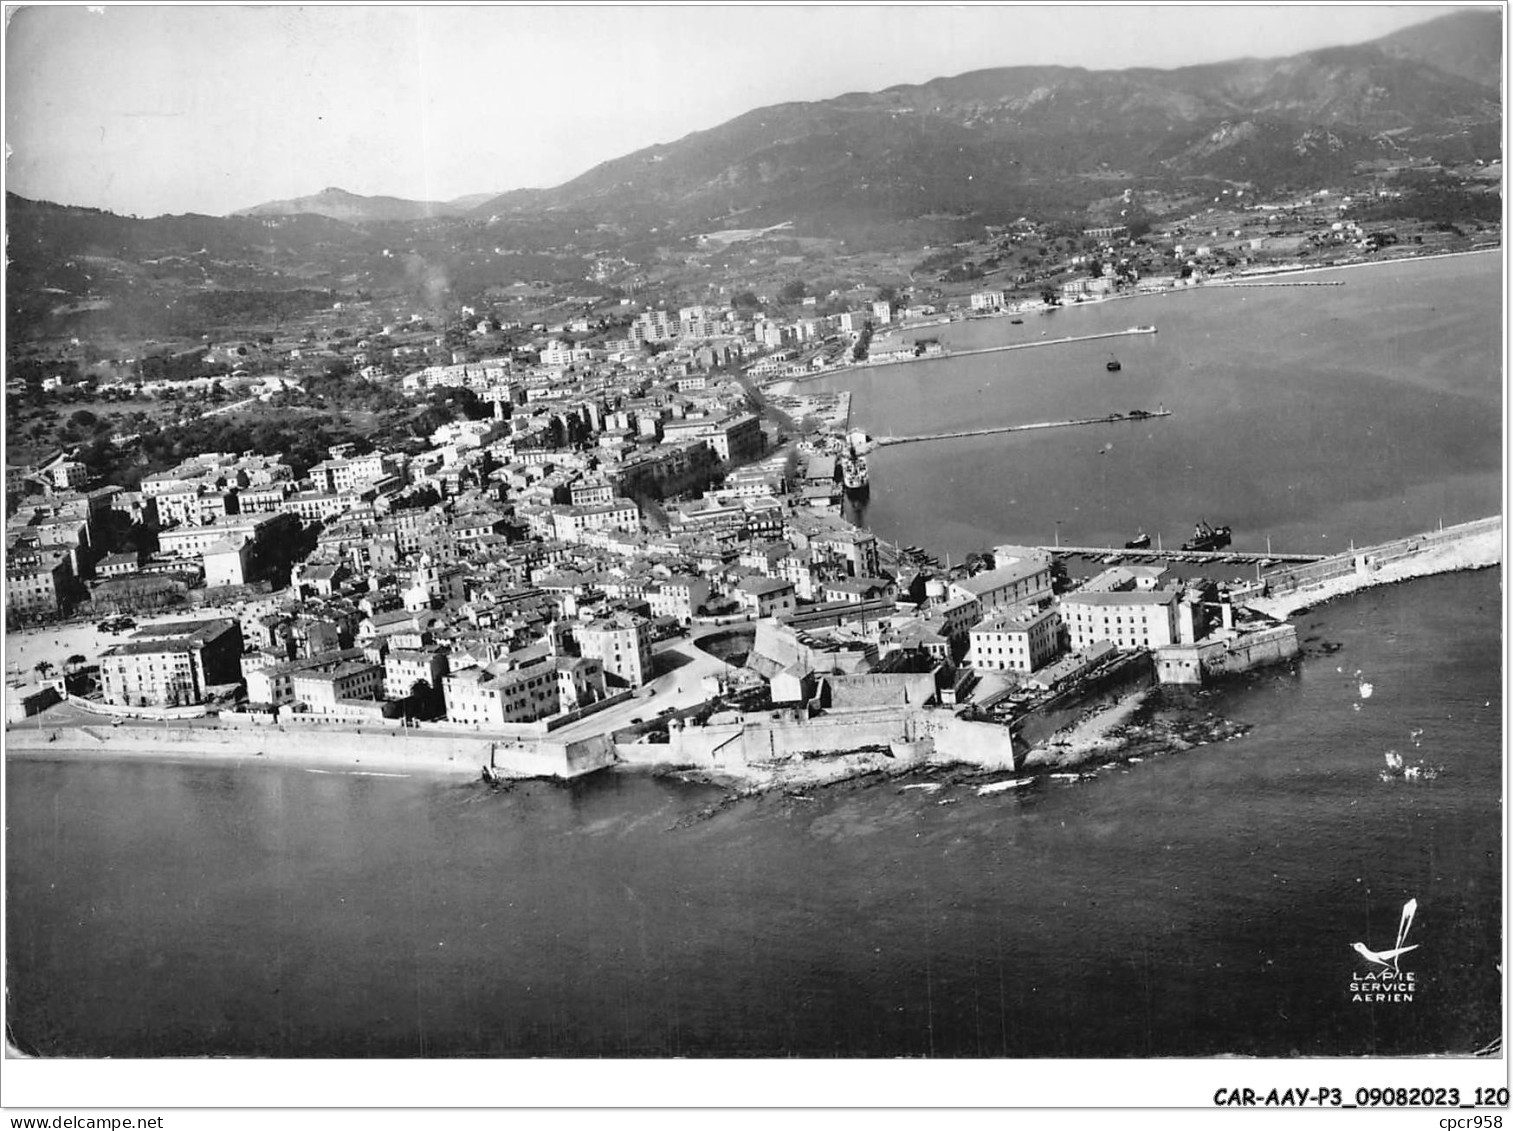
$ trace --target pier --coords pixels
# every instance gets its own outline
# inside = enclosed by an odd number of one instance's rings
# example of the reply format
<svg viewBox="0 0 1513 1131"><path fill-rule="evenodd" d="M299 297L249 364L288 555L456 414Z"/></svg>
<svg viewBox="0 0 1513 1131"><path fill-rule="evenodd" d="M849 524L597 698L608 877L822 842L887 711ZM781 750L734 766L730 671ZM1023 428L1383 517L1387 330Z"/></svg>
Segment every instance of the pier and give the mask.
<svg viewBox="0 0 1513 1131"><path fill-rule="evenodd" d="M1341 280L1297 280L1295 281L1266 281L1222 282L1216 285L1232 287L1297 287L1344 286L1345 282Z"/></svg>
<svg viewBox="0 0 1513 1131"><path fill-rule="evenodd" d="M1172 416L1171 412L1163 408L1153 412L1140 410L1129 414L1113 413L1101 417L999 426L932 434L880 437L873 440L875 447L939 440L946 440L1025 431L1151 420Z"/></svg>
<svg viewBox="0 0 1513 1131"><path fill-rule="evenodd" d="M1153 326L1136 326L1121 330L1085 335L1039 340L960 350L950 350L934 355L925 355L878 362L867 362L849 368L870 368L942 360L1058 345L1155 334L1158 330Z"/></svg>
<svg viewBox="0 0 1513 1131"><path fill-rule="evenodd" d="M870 361L851 363L773 379L795 383L843 374L869 370L890 366L905 365L1051 346L1155 334L1158 329L1153 326L1136 326L1121 330L1052 339L1048 338L1002 345L958 350L946 350L940 353L892 359L883 361Z"/></svg>
<svg viewBox="0 0 1513 1131"><path fill-rule="evenodd" d="M1042 551L1057 557L1079 558L1116 564L1110 558L1139 563L1162 562L1175 562L1187 564L1235 564L1252 565L1309 564L1323 560L1326 555L1288 553L1273 551L1238 550L1227 548L1215 551L1169 550L1154 548L1133 549L1109 547L1085 547L1056 545L1037 547Z"/></svg>

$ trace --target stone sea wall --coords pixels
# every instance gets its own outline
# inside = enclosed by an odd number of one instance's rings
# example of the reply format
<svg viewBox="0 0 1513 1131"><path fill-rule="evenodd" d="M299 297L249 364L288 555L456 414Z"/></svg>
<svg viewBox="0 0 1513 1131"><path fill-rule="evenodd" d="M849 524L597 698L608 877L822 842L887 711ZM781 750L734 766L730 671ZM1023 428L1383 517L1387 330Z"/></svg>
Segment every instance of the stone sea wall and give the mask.
<svg viewBox="0 0 1513 1131"><path fill-rule="evenodd" d="M1193 645L1164 647L1155 654L1157 678L1164 684L1200 685L1208 679L1237 674L1262 665L1293 658L1299 651L1296 628L1290 624L1245 634L1235 638L1204 641Z"/></svg>
<svg viewBox="0 0 1513 1131"><path fill-rule="evenodd" d="M614 749L606 736L571 742L476 735L422 736L401 730L397 733L356 732L330 727L312 731L306 729L112 726L100 725L11 729L5 735L6 751L39 756L71 754L83 756L276 763L351 771L407 773L444 773L477 778L486 767L505 777L557 776L569 779L614 763Z"/></svg>
<svg viewBox="0 0 1513 1131"><path fill-rule="evenodd" d="M870 749L900 765L910 761L966 762L990 769L1014 768L1013 744L1007 728L958 719L949 711L912 707L890 707L828 713L807 718L797 711L770 712L716 724L669 728L668 743L640 743L617 747L621 759L630 763L679 765L711 770L739 770L751 767L780 765L809 758L835 756Z"/></svg>

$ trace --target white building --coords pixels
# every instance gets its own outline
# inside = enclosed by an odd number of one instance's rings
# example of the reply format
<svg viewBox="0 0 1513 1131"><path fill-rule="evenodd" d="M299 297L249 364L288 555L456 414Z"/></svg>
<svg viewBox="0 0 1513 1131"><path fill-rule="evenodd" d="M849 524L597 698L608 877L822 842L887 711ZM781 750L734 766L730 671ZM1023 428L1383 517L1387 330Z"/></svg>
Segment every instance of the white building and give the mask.
<svg viewBox="0 0 1513 1131"><path fill-rule="evenodd" d="M1052 595L1050 555L1028 554L1023 557L1011 557L995 551L995 568L950 584L950 590L954 595L974 598L980 603L983 615L989 617L1022 603L1042 600Z"/></svg>
<svg viewBox="0 0 1513 1131"><path fill-rule="evenodd" d="M639 529L640 520L639 509L633 501L626 499L619 499L601 505L577 507L552 507L553 535L557 540L567 542L579 542L586 531L622 530L626 531Z"/></svg>
<svg viewBox="0 0 1513 1131"><path fill-rule="evenodd" d="M649 623L645 618L629 614L617 614L578 626L574 633L582 656L599 660L607 677L612 675L631 687L641 687L652 674L651 632Z"/></svg>
<svg viewBox="0 0 1513 1131"><path fill-rule="evenodd" d="M1177 591L1134 591L1070 593L1060 597L1061 616L1067 628L1072 651L1080 651L1100 641L1109 641L1122 650L1163 647L1178 642L1178 595Z"/></svg>
<svg viewBox="0 0 1513 1131"><path fill-rule="evenodd" d="M1060 610L1053 606L1037 609L1030 605L1023 605L999 613L973 627L969 632L970 646L966 661L969 666L982 670L1032 672L1059 655L1062 623Z"/></svg>
<svg viewBox="0 0 1513 1131"><path fill-rule="evenodd" d="M442 680L448 722L479 726L486 726L537 721L559 713L561 699L558 675L555 665L536 664L520 669L507 669L494 664L484 668L471 668L449 674Z"/></svg>

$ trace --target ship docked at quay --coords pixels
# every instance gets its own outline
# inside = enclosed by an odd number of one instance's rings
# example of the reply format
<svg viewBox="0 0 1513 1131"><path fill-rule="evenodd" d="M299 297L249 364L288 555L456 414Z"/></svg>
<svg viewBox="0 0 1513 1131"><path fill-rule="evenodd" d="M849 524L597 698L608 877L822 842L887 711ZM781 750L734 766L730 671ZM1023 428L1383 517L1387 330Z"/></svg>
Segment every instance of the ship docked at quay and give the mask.
<svg viewBox="0 0 1513 1131"><path fill-rule="evenodd" d="M1181 546L1182 551L1193 551L1212 552L1222 549L1231 543L1231 528L1227 525L1213 527L1200 519L1195 527L1193 538Z"/></svg>
<svg viewBox="0 0 1513 1131"><path fill-rule="evenodd" d="M847 496L854 499L861 499L870 495L870 480L867 459L853 448L849 448L839 461L839 469L842 485Z"/></svg>
<svg viewBox="0 0 1513 1131"><path fill-rule="evenodd" d="M863 501L870 495L870 475L866 453L873 445L872 438L862 431L853 431L847 435L844 449L840 455L837 464L840 479L846 496L853 501Z"/></svg>

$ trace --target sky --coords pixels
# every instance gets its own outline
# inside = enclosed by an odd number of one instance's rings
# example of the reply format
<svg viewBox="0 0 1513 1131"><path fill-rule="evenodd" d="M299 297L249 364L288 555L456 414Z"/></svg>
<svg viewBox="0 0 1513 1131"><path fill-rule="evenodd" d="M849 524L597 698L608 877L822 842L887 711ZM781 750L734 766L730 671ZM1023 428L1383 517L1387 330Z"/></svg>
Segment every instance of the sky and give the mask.
<svg viewBox="0 0 1513 1131"><path fill-rule="evenodd" d="M821 99L997 66L1056 64L1102 69L1175 66L1249 56L1266 57L1367 40L1467 5L900 5L310 6L40 5L9 9L5 37L6 188L23 196L144 216L193 211L217 215L334 186L356 193L431 200L560 184L606 160L718 125L746 111L779 102Z"/></svg>

